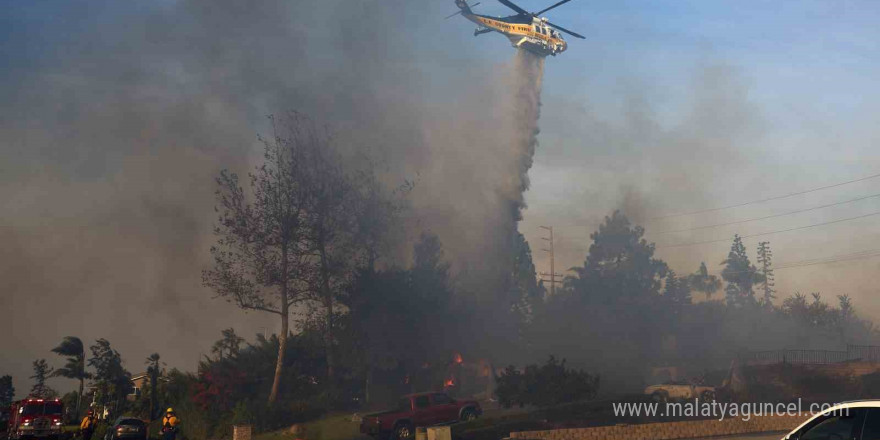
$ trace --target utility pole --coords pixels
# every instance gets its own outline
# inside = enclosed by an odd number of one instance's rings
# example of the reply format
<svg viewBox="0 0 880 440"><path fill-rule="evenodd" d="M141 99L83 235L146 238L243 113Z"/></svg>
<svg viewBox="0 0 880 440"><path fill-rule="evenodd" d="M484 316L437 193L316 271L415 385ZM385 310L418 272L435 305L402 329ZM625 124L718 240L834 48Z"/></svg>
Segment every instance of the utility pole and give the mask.
<svg viewBox="0 0 880 440"><path fill-rule="evenodd" d="M557 274L555 271L555 262L553 232L553 227L541 226L539 227L546 230L549 232L549 238L543 236L542 239L549 242L549 249L542 248L542 250L549 253L550 257L550 273L539 273L543 277L550 276L549 281L543 278L540 280L550 283L550 295L554 297L556 283L561 283L561 280L557 281L556 278L557 276L561 278L563 274Z"/></svg>

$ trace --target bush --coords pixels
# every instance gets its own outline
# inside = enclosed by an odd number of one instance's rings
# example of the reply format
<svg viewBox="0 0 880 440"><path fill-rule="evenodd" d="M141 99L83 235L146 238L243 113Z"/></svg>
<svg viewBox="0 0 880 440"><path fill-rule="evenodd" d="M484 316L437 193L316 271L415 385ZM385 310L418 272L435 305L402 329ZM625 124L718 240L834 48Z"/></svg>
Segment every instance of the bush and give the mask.
<svg viewBox="0 0 880 440"><path fill-rule="evenodd" d="M551 356L545 365L539 366L535 364L527 366L522 374L514 366L508 366L497 380L496 394L501 404L507 408L513 405L524 405L549 406L563 403L592 398L596 395L599 385L599 376L590 374L584 371L566 368L564 358L561 363Z"/></svg>

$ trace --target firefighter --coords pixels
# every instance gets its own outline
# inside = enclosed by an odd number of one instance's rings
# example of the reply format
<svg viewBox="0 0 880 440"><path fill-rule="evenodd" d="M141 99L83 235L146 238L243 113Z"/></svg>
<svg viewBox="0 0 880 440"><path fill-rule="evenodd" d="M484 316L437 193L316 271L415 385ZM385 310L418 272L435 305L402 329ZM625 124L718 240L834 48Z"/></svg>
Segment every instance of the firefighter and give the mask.
<svg viewBox="0 0 880 440"><path fill-rule="evenodd" d="M94 432L95 428L96 420L94 416L93 410L88 410L86 415L83 419L80 426L80 430L81 436L83 440L90 440Z"/></svg>
<svg viewBox="0 0 880 440"><path fill-rule="evenodd" d="M176 416L173 408L168 408L164 417L162 421L162 426L163 440L175 440L178 430L179 420Z"/></svg>

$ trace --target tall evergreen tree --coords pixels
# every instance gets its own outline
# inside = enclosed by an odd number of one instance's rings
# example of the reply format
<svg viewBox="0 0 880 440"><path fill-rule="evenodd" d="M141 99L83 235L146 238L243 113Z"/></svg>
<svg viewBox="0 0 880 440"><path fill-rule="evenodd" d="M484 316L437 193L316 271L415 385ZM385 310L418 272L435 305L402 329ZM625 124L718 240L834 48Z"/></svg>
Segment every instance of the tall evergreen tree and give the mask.
<svg viewBox="0 0 880 440"><path fill-rule="evenodd" d="M686 304L690 304L692 300L690 288L686 278L678 277L674 271L670 269L667 274L663 294L664 296L673 306L678 307Z"/></svg>
<svg viewBox="0 0 880 440"><path fill-rule="evenodd" d="M582 267L572 267L575 276L566 277L565 286L578 294L606 298L596 298L604 300L644 300L660 294L663 280L666 276L668 268L665 262L654 257L655 245L643 239L644 228L632 225L627 217L619 211L615 211L610 217L606 217L599 230L591 234L592 243L585 261ZM618 298L608 298L609 294Z"/></svg>
<svg viewBox="0 0 880 440"><path fill-rule="evenodd" d="M756 283L760 282L762 278L755 266L751 264L746 252L742 239L739 235L735 235L729 254L727 259L721 263L725 266L722 272L722 278L728 283L725 289L728 304L735 306L741 306L753 303L755 302L753 287Z"/></svg>
<svg viewBox="0 0 880 440"><path fill-rule="evenodd" d="M759 242L757 262L759 266L762 281L760 281L763 294L762 302L766 305L772 305L772 301L776 298L774 286L775 286L772 265L772 252L770 248L769 242Z"/></svg>
<svg viewBox="0 0 880 440"><path fill-rule="evenodd" d="M512 296L519 299L514 308L518 316L520 326L526 325L531 321L534 310L544 299L544 288L538 284L530 246L521 233L516 232L514 242L514 253L512 276L512 287L515 291Z"/></svg>

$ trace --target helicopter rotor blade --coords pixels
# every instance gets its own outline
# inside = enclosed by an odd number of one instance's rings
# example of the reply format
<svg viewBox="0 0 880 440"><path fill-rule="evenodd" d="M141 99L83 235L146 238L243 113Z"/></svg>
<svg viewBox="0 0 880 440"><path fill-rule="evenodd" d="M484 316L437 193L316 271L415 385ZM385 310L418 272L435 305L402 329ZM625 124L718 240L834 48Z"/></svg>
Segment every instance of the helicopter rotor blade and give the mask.
<svg viewBox="0 0 880 440"><path fill-rule="evenodd" d="M566 33L577 38L584 39L586 39L586 37L574 32L548 21L546 24L558 30Z"/></svg>
<svg viewBox="0 0 880 440"><path fill-rule="evenodd" d="M463 13L463 10L459 10L459 11L452 14L444 18L444 19L448 19L455 16ZM472 5L470 5L470 8L473 8L481 4L481 2L477 2Z"/></svg>
<svg viewBox="0 0 880 440"><path fill-rule="evenodd" d="M509 0L499 0L499 2L520 14L527 15L533 15L520 7L516 5Z"/></svg>
<svg viewBox="0 0 880 440"><path fill-rule="evenodd" d="M551 10L568 2L572 0L562 0L555 4L540 11L533 14L533 15L538 16L543 14Z"/></svg>

